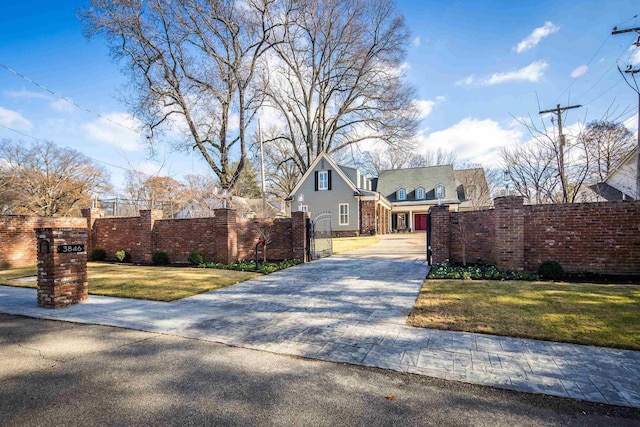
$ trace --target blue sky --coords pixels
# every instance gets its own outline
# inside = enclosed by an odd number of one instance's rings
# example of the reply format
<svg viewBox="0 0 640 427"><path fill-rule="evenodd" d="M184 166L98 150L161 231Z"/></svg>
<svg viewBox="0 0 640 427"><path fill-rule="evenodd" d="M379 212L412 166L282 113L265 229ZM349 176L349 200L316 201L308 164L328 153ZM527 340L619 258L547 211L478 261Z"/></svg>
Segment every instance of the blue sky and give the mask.
<svg viewBox="0 0 640 427"><path fill-rule="evenodd" d="M454 149L459 163L469 162L496 165L500 148L526 142L527 134L513 119L531 114L537 119L538 103L545 109L561 104L583 104L583 108L571 111L566 120L568 127L581 120L599 119L610 105L628 111L623 117L634 131L636 126L637 96L623 81L616 68L617 61L640 61L640 49L633 51L628 48L638 36L632 34L609 36L613 27L640 26L640 20L632 17L640 12L640 7L629 1L474 1L450 2L397 1L413 36L404 70L416 89L423 114L419 138L422 149ZM118 66L110 60L105 43L99 39L87 41L74 12L88 3L80 0L59 2L23 0L19 2L3 2L0 8L0 62L91 111L80 109L37 87L3 68L0 73L0 138L30 139L5 128L9 127L39 139L49 139L62 146L74 148L95 159L125 168L133 168L152 173L162 166L162 173L179 178L184 174L205 172L207 168L197 155L161 150L151 159L139 135L111 122L133 126L125 107L118 99L125 83ZM108 166L115 186L122 185L123 169Z"/></svg>

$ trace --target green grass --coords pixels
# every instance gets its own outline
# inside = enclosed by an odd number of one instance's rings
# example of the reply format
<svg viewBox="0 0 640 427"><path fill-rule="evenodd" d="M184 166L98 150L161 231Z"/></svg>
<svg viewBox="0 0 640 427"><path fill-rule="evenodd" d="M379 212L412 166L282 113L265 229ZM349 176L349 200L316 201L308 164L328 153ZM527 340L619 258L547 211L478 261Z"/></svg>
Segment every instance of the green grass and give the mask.
<svg viewBox="0 0 640 427"><path fill-rule="evenodd" d="M161 301L172 301L204 292L229 286L262 275L257 273L225 270L192 268L138 266L88 262L88 285L90 294ZM34 266L0 271L0 284L23 287L37 287L37 282L18 282L11 279L37 274Z"/></svg>
<svg viewBox="0 0 640 427"><path fill-rule="evenodd" d="M490 334L629 349L640 350L640 285L612 285L539 282L474 280L475 281L430 279L425 282L408 321L412 326Z"/></svg>
<svg viewBox="0 0 640 427"><path fill-rule="evenodd" d="M336 238L332 239L333 253L339 253L359 249L364 248L376 243L380 240L377 236L361 236L357 237Z"/></svg>
<svg viewBox="0 0 640 427"><path fill-rule="evenodd" d="M5 281L23 277L33 276L37 274L36 266L29 266L25 267L21 267L9 269L0 270L0 284Z"/></svg>

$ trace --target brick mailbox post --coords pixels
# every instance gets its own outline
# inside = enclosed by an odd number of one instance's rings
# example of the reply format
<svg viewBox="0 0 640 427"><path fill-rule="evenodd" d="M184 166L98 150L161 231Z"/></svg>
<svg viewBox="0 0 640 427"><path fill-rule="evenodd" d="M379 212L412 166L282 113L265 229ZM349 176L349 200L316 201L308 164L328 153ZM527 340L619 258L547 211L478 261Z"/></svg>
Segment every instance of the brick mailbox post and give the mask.
<svg viewBox="0 0 640 427"><path fill-rule="evenodd" d="M87 246L88 230L76 228L36 228L37 246L37 265L38 279L37 302L38 306L48 308L61 308L84 301L88 298L87 271Z"/></svg>

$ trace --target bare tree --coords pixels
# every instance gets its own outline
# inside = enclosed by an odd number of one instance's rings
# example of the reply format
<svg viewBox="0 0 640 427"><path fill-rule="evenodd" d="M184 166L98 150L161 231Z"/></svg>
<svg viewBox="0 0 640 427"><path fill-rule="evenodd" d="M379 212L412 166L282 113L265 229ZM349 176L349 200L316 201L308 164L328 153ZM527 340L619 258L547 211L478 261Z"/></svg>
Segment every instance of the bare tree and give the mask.
<svg viewBox="0 0 640 427"><path fill-rule="evenodd" d="M265 173L267 192L277 197L284 198L289 196L295 187L301 175L300 171L295 162L292 156L292 151L288 142L277 138L273 138L270 143L264 145Z"/></svg>
<svg viewBox="0 0 640 427"><path fill-rule="evenodd" d="M555 202L554 194L559 182L558 174L554 166L554 156L549 150L542 146L530 141L529 143L509 149L504 149L501 154L507 173L516 193L524 197L527 202L532 204L551 203Z"/></svg>
<svg viewBox="0 0 640 427"><path fill-rule="evenodd" d="M51 142L37 142L30 145L20 141L3 140L0 147L0 199L5 201L4 212L19 214L34 214L42 216L66 216L79 214L79 208L90 206L90 200L93 193L108 191L110 187L108 172L93 161L75 150L58 147Z"/></svg>
<svg viewBox="0 0 640 427"><path fill-rule="evenodd" d="M284 125L271 139L289 142L289 157L303 174L319 153L324 152L332 154L365 140L380 140L392 145L408 140L414 133L418 122L413 90L403 80L402 67L408 35L403 17L396 13L392 0L300 0L288 16L287 24L272 33L274 48L269 57L269 83L266 93L269 105L276 110Z"/></svg>
<svg viewBox="0 0 640 427"><path fill-rule="evenodd" d="M550 127L546 125L542 116L538 125L532 118L516 118L527 129L532 139L525 145L509 150L503 150L502 157L509 174L513 180L517 191L532 203L573 203L588 175L590 160L590 154L583 139L577 137L582 127L581 122L573 129L565 129L564 140L562 144L558 137L557 125L552 117Z"/></svg>
<svg viewBox="0 0 640 427"><path fill-rule="evenodd" d="M627 129L622 123L610 121L593 121L588 123L579 136L579 138L585 146L588 151L590 158L590 165L588 177L591 182L604 182L615 167L619 165L624 158L635 148L635 138L632 132Z"/></svg>
<svg viewBox="0 0 640 427"><path fill-rule="evenodd" d="M408 144L400 147L390 147L384 151L379 149L364 152L361 157L357 162L360 169L366 174L371 177L378 176L381 170L386 170L419 167L424 167L454 164L456 154L438 149L436 151L428 150L423 154L419 154L415 152L415 146Z"/></svg>
<svg viewBox="0 0 640 427"><path fill-rule="evenodd" d="M454 171L454 176L459 186L458 191L464 195L464 200L467 205L466 209L477 210L493 206L492 197L492 192L488 184L485 170L479 165L471 165L467 164L462 168Z"/></svg>
<svg viewBox="0 0 640 427"><path fill-rule="evenodd" d="M184 129L185 141L181 147L195 149L200 153L218 178L222 186L233 187L245 164L247 130L258 108L262 105L263 91L256 87L256 72L259 59L269 47L267 39L273 28L268 16L277 14L270 9L276 4L275 0L216 1L196 0L160 0L140 1L118 0L92 0L90 8L82 12L88 36L101 35L108 39L113 57L124 62L123 70L130 78L132 89L128 101L135 115L144 121L151 138L167 124ZM230 166L232 149L239 157L236 169Z"/></svg>

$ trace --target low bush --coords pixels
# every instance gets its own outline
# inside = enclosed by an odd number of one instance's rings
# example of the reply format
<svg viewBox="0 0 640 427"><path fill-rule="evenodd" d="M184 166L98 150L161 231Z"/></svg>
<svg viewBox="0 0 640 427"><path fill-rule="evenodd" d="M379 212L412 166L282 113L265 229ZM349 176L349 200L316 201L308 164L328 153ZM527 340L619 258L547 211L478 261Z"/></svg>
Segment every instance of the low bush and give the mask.
<svg viewBox="0 0 640 427"><path fill-rule="evenodd" d="M157 251L153 253L152 257L152 261L154 265L165 265L169 264L169 257L167 253L163 251Z"/></svg>
<svg viewBox="0 0 640 427"><path fill-rule="evenodd" d="M267 274L282 270L301 263L300 260L295 259L293 260L285 260L278 263L263 263L258 265L258 270L256 270L256 263L252 260L238 261L230 264L214 263L201 264L201 268L211 268L232 270L245 271L258 271Z"/></svg>
<svg viewBox="0 0 640 427"><path fill-rule="evenodd" d="M132 260L131 254L128 252L124 250L120 250L115 253L115 257L117 261L121 262L130 263Z"/></svg>
<svg viewBox="0 0 640 427"><path fill-rule="evenodd" d="M89 261L105 261L107 256L107 254L105 250L101 248L93 248L88 257Z"/></svg>
<svg viewBox="0 0 640 427"><path fill-rule="evenodd" d="M538 275L542 278L548 280L557 281L563 279L564 273L562 266L556 261L546 261L542 263L538 269Z"/></svg>
<svg viewBox="0 0 640 427"><path fill-rule="evenodd" d="M204 257L199 253L190 253L188 257L188 262L193 265L199 265L204 263Z"/></svg>
<svg viewBox="0 0 640 427"><path fill-rule="evenodd" d="M447 261L446 263L434 265L429 273L428 278L433 279L456 279L479 280L518 280L533 281L539 279L538 275L529 273L512 272L501 270L494 266L451 266Z"/></svg>

